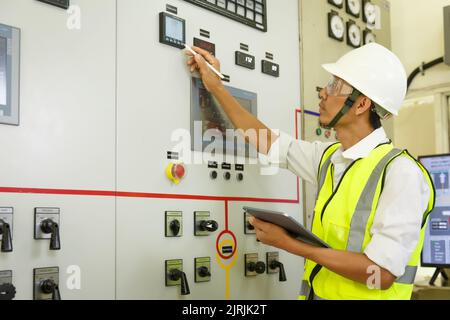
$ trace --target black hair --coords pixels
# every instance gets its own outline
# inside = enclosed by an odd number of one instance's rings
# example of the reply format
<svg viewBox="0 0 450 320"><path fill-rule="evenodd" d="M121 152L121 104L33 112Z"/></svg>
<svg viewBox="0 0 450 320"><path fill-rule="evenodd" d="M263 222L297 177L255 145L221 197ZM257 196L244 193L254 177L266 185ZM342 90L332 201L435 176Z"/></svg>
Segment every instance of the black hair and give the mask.
<svg viewBox="0 0 450 320"><path fill-rule="evenodd" d="M382 126L381 120L379 116L376 112L375 108L375 104L372 102L369 119L372 126L375 130L381 128Z"/></svg>

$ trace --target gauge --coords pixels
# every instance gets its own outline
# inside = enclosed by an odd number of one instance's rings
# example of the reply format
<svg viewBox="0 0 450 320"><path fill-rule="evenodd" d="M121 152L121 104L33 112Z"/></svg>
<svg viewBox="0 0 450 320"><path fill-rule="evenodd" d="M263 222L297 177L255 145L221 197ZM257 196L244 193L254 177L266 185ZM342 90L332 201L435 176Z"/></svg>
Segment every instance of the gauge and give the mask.
<svg viewBox="0 0 450 320"><path fill-rule="evenodd" d="M343 6L343 4L344 0L328 0L328 4L329 3L333 5L338 8L342 8Z"/></svg>
<svg viewBox="0 0 450 320"><path fill-rule="evenodd" d="M351 15L358 18L360 17L361 9L361 0L346 0L346 11Z"/></svg>
<svg viewBox="0 0 450 320"><path fill-rule="evenodd" d="M364 9L363 7L364 12L363 17L363 21L371 25L374 25L376 21L377 14L375 5L369 0L364 0Z"/></svg>
<svg viewBox="0 0 450 320"><path fill-rule="evenodd" d="M347 21L347 43L351 46L355 48L357 48L361 46L361 40L362 42L361 34L361 30L359 26L353 21L349 21L348 23Z"/></svg>
<svg viewBox="0 0 450 320"><path fill-rule="evenodd" d="M343 41L345 32L345 26L343 18L339 16L339 14L333 11L328 14L328 19L329 27L328 25L329 32L329 36L334 39L341 41Z"/></svg>
<svg viewBox="0 0 450 320"><path fill-rule="evenodd" d="M375 34L371 31L366 29L365 31L364 29L364 44L374 43L376 42L376 38Z"/></svg>

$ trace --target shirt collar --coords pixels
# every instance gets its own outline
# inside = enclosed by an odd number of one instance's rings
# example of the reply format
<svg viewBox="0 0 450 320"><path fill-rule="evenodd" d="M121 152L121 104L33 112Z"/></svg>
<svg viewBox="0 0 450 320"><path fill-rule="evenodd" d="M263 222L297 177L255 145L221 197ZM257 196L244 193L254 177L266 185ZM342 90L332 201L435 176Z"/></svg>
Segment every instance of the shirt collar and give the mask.
<svg viewBox="0 0 450 320"><path fill-rule="evenodd" d="M378 145L389 142L385 131L382 127L375 130L369 135L353 146L347 150L342 152L342 157L348 159L355 160L367 157L371 151L375 149Z"/></svg>

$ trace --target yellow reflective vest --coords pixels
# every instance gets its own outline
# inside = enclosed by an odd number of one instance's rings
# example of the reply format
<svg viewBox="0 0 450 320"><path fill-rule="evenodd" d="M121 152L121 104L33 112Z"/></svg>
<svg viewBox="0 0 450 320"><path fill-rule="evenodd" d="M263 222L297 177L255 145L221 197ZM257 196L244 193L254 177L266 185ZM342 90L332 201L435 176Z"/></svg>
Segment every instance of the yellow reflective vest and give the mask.
<svg viewBox="0 0 450 320"><path fill-rule="evenodd" d="M372 289L368 285L357 282L341 276L309 260L305 262L304 278L299 298L312 300L331 299L336 300L340 299L357 300L367 299L398 300L410 299L412 294L414 280L418 266L423 245L428 214L434 209L435 197L435 190L429 174L425 168L406 151L395 149L391 143L378 145L366 158L356 160L348 167L336 188L333 185L334 167L331 161L331 156L342 146L338 143L331 146L324 152L319 166L318 181L319 186L312 229L313 233L329 244L332 249L363 253L371 238L370 232L375 215L377 206L384 184L386 169L393 160L400 156L407 157L413 160L423 172L430 187L431 193L428 208L423 214L423 219L420 239L410 259L404 275L398 278L388 290Z"/></svg>

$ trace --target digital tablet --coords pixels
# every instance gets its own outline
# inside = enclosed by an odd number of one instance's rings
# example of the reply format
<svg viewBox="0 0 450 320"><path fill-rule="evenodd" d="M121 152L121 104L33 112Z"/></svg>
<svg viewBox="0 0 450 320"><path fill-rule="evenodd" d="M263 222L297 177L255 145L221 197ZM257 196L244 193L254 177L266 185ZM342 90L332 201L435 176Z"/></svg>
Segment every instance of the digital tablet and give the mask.
<svg viewBox="0 0 450 320"><path fill-rule="evenodd" d="M243 207L244 211L258 219L267 222L277 225L285 229L293 236L299 240L312 245L321 247L330 248L330 246L306 228L296 220L292 217L286 214L278 212L262 209L253 208L249 207Z"/></svg>

